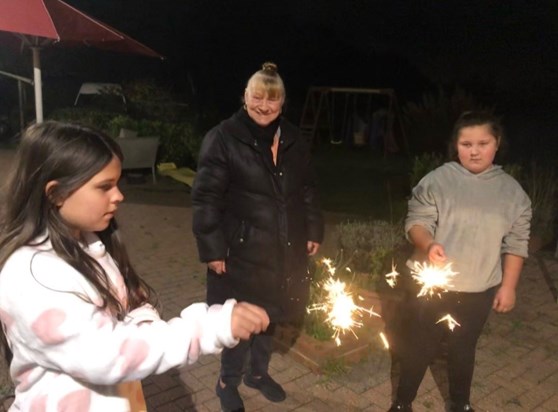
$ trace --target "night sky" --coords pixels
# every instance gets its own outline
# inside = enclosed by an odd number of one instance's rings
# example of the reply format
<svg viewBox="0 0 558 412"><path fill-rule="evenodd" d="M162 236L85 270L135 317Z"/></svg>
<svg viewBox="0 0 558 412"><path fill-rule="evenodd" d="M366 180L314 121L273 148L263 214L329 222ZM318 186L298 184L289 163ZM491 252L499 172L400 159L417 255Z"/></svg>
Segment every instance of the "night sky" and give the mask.
<svg viewBox="0 0 558 412"><path fill-rule="evenodd" d="M72 5L130 35L166 56L165 61L93 51L73 50L45 50L43 67L47 84L65 78L81 81L122 81L137 77L150 77L172 88L176 93L195 99L201 108L209 108L225 115L236 109L247 78L267 60L276 62L285 81L294 117L310 85L394 88L402 103L419 99L424 92L459 86L473 94L476 98L512 115L521 114L537 123L539 119L551 126L558 110L558 2L553 0L460 1L360 0L284 0L278 1L228 0L66 0ZM12 63L0 60L0 70Z"/></svg>

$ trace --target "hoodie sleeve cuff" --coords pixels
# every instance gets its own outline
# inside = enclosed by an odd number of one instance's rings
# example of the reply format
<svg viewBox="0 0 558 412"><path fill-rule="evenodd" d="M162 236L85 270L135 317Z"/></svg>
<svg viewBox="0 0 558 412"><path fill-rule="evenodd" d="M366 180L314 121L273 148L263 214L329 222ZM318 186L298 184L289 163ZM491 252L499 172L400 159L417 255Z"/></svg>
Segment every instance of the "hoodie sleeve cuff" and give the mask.
<svg viewBox="0 0 558 412"><path fill-rule="evenodd" d="M212 305L208 311L208 324L213 324L216 326L215 331L215 345L220 348L225 347L234 347L239 343L239 339L235 338L232 334L232 311L237 302L235 299L229 299L222 305Z"/></svg>
<svg viewBox="0 0 558 412"><path fill-rule="evenodd" d="M127 321L131 324L137 325L144 322L152 322L161 320L158 312L151 304L145 304L129 312L127 316Z"/></svg>
<svg viewBox="0 0 558 412"><path fill-rule="evenodd" d="M212 353L218 353L225 347L233 347L237 345L240 340L233 337L231 328L232 314L233 309L236 303L235 299L229 299L222 305L217 304L213 305L208 308L205 304L192 305L182 311L181 316L183 319L191 321L196 317L194 313L194 306L205 313L197 319L199 331L196 335L199 337L201 352L205 354Z"/></svg>

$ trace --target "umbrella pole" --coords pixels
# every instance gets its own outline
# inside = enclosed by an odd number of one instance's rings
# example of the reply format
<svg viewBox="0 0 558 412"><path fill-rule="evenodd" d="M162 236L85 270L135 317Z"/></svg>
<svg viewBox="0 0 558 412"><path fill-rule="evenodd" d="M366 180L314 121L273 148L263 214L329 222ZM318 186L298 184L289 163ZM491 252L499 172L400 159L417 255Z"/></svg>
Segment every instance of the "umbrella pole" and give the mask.
<svg viewBox="0 0 558 412"><path fill-rule="evenodd" d="M42 82L41 77L40 54L40 47L31 47L32 53L33 66L34 84L35 98L36 120L38 124L43 122L43 115Z"/></svg>
<svg viewBox="0 0 558 412"><path fill-rule="evenodd" d="M19 78L18 81L18 94L19 112L20 130L22 136L23 134L25 122L25 119L23 105L23 86L22 82Z"/></svg>

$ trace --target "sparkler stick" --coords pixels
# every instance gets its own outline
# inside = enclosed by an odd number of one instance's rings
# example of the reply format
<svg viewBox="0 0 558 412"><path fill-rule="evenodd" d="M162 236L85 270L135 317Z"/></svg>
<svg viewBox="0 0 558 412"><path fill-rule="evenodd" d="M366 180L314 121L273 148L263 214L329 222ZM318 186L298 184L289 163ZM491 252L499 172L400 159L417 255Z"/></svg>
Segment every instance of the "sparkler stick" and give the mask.
<svg viewBox="0 0 558 412"><path fill-rule="evenodd" d="M379 334L382 341L384 345L385 349L389 349L389 340L388 342L387 338L383 332L380 332Z"/></svg>
<svg viewBox="0 0 558 412"><path fill-rule="evenodd" d="M449 314L447 314L435 323L437 324L444 321L447 321L449 329L452 331L454 330L455 326L462 326Z"/></svg>
<svg viewBox="0 0 558 412"><path fill-rule="evenodd" d="M447 292L447 286L451 286L451 278L459 272L454 272L451 268L452 263L448 263L441 267L427 263L414 262L413 269L411 270L412 276L418 283L422 287L417 296L419 297L427 295L431 296L435 294L439 295L443 292Z"/></svg>

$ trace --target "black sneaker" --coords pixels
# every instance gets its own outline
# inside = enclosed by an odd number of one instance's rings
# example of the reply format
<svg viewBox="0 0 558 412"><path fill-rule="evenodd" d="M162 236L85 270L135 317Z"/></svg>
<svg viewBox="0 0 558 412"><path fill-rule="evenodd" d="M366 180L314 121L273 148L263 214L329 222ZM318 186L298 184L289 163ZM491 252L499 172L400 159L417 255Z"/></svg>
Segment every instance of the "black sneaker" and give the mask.
<svg viewBox="0 0 558 412"><path fill-rule="evenodd" d="M413 412L412 405L411 403L405 403L397 401L392 404L392 405L388 412Z"/></svg>
<svg viewBox="0 0 558 412"><path fill-rule="evenodd" d="M474 410L471 405L471 404L467 402L468 403L452 403L450 410L452 412L474 412Z"/></svg>
<svg viewBox="0 0 558 412"><path fill-rule="evenodd" d="M263 375L262 377L258 378L253 377L252 375L246 374L243 379L244 384L249 387L259 390L263 395L266 398L272 402L280 402L286 399L286 394L282 387L268 375Z"/></svg>
<svg viewBox="0 0 558 412"><path fill-rule="evenodd" d="M227 385L223 387L221 385L220 379L219 379L216 386L216 393L219 398L222 412L243 412L245 411L243 402L238 391L238 387L234 385Z"/></svg>

